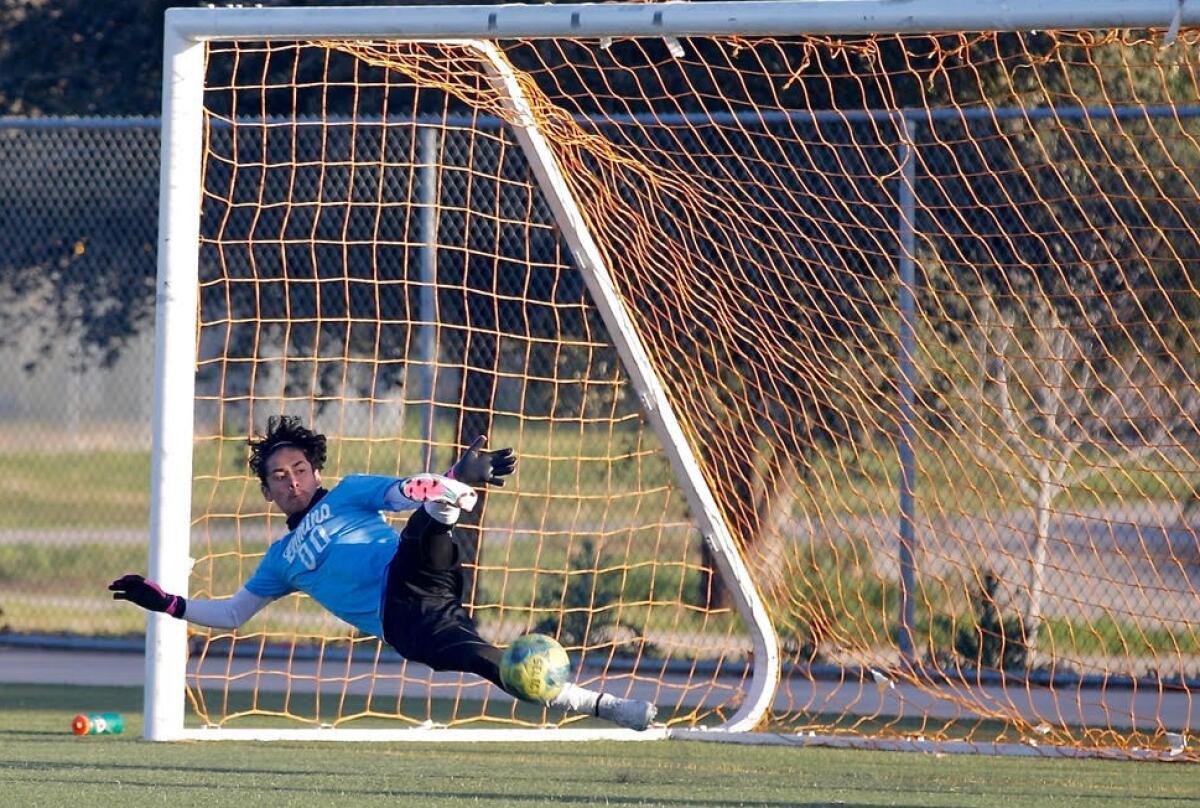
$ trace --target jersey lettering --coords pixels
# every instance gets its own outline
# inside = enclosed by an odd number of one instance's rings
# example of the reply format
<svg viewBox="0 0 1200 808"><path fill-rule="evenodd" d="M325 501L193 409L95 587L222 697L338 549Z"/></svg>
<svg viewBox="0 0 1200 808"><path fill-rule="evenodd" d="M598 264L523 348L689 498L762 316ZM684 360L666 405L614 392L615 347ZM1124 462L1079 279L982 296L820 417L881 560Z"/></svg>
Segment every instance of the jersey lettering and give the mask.
<svg viewBox="0 0 1200 808"><path fill-rule="evenodd" d="M245 588L253 594L274 599L295 592L303 592L334 614L366 635L381 636L383 630L380 617L386 574L399 542L399 535L380 512L392 509L386 493L396 485L397 478L372 475L349 475L310 508L293 530L283 535L270 548Z"/></svg>
<svg viewBox="0 0 1200 808"><path fill-rule="evenodd" d="M325 503L321 503L308 513L292 535L284 549L283 556L286 562L290 563L298 558L309 571L316 569L319 555L331 544L331 538L321 524L329 519L332 514L330 507Z"/></svg>

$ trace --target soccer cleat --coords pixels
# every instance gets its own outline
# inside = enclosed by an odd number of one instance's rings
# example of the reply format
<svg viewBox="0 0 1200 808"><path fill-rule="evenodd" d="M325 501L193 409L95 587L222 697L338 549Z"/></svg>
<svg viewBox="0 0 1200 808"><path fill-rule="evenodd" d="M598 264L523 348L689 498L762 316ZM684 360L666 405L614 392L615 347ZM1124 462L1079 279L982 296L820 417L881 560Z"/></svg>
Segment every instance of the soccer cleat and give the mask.
<svg viewBox="0 0 1200 808"><path fill-rule="evenodd" d="M655 706L648 702L603 695L598 702L597 716L613 722L623 727L639 731L647 729L656 716L657 711Z"/></svg>
<svg viewBox="0 0 1200 808"><path fill-rule="evenodd" d="M401 486L402 495L413 502L431 502L444 504L470 511L477 502L477 493L469 486L436 474L421 474L405 479Z"/></svg>

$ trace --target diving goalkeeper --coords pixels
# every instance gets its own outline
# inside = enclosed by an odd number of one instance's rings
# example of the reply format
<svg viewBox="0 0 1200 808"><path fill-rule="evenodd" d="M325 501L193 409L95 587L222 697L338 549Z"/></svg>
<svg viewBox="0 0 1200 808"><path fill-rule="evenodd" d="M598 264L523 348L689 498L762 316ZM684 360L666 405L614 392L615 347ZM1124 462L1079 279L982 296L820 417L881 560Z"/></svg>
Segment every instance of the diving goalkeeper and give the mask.
<svg viewBox="0 0 1200 808"><path fill-rule="evenodd" d="M190 599L168 593L141 575L128 574L109 584L113 597L207 627L236 629L272 601L301 590L359 631L382 638L404 657L438 670L475 673L504 690L499 674L500 650L482 638L462 602L462 556L452 530L462 511L475 507L477 486L500 485L515 470L516 458L511 449L484 451L485 437L478 437L446 475L425 474L404 478L351 474L329 491L320 484L326 453L326 437L307 428L296 417L271 417L266 436L250 442L250 468L260 479L263 496L286 515L289 532L271 545L254 573L230 599ZM552 707L598 716L632 729L644 730L656 716L653 704L617 697L569 684L550 702ZM413 511L399 536L383 517L381 511Z"/></svg>

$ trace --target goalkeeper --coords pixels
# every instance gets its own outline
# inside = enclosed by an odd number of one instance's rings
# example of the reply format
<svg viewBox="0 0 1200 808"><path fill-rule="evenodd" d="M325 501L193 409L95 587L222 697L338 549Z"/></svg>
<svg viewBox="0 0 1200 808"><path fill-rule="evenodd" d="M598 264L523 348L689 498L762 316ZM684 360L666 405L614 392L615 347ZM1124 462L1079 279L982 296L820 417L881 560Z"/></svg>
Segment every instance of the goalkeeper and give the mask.
<svg viewBox="0 0 1200 808"><path fill-rule="evenodd" d="M303 426L298 418L287 416L269 419L267 436L250 442L250 468L260 479L263 496L286 515L289 532L270 546L255 572L231 598L219 600L191 599L168 593L141 575L128 574L109 584L113 597L204 626L231 629L239 627L269 603L299 590L363 633L381 637L407 659L426 664L435 670L471 672L503 689L499 673L500 649L482 639L462 602L462 556L451 530L463 510L471 510L477 501L475 486L500 485L515 470L516 458L511 449L484 451L485 437L478 437L446 475L423 474L408 478L350 475L329 491L320 484L326 454L326 437ZM654 718L655 706L568 684L549 704L554 707L595 715L629 728L644 730ZM413 511L399 536L384 519L380 511Z"/></svg>

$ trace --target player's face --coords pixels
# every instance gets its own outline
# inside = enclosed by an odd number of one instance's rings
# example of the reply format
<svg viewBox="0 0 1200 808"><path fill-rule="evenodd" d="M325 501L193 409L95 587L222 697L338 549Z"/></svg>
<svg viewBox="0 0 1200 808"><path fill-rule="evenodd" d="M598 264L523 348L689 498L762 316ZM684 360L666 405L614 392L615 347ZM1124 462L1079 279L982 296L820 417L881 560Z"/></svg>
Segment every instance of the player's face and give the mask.
<svg viewBox="0 0 1200 808"><path fill-rule="evenodd" d="M297 448L284 446L274 451L266 461L267 477L263 487L264 497L278 507L287 515L301 512L306 509L320 486L320 472L312 466L303 452Z"/></svg>

